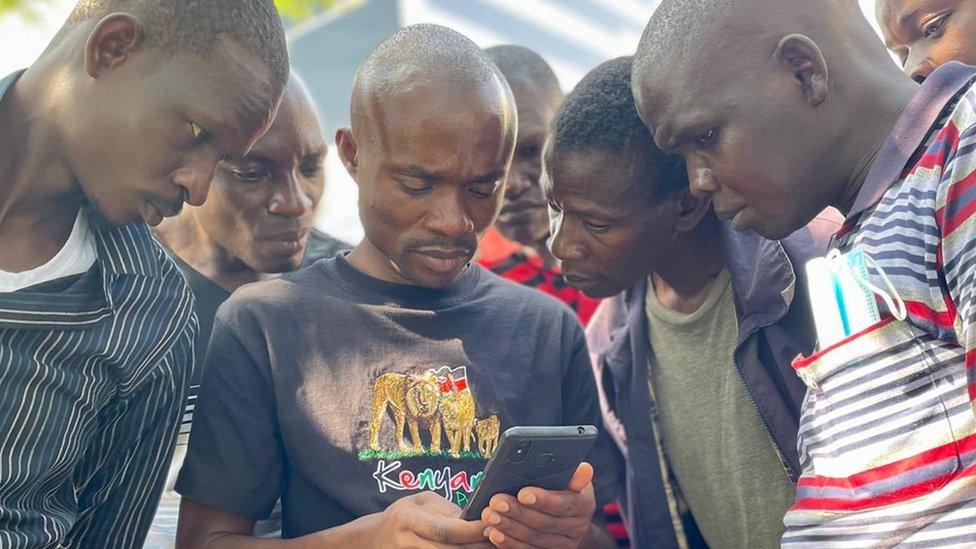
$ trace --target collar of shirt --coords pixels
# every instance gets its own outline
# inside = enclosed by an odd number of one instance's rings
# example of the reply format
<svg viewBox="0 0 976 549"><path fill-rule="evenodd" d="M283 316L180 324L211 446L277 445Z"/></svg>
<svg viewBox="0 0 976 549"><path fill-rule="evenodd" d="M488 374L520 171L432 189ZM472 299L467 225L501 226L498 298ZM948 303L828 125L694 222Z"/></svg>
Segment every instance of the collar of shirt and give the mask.
<svg viewBox="0 0 976 549"><path fill-rule="evenodd" d="M847 218L849 223L866 210L878 203L886 192L901 178L902 173L917 151L925 142L949 102L971 83L976 75L976 68L957 62L950 62L939 68L926 79L897 122L895 127L882 147L857 196L853 207Z"/></svg>
<svg viewBox="0 0 976 549"><path fill-rule="evenodd" d="M102 217L88 211L91 229L95 237L98 258L94 267L99 270L101 284L84 292L69 292L54 294L28 291L0 294L0 328L83 328L110 316L114 310L113 303L112 283L122 276L157 277L160 271L158 249L147 227L140 222L120 227L112 227Z"/></svg>

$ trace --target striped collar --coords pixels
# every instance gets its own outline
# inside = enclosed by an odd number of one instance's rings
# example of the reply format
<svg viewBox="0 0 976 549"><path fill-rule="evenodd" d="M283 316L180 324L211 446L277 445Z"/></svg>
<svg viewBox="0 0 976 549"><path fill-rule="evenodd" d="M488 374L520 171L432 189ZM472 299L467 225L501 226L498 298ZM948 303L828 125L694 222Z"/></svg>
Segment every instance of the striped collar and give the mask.
<svg viewBox="0 0 976 549"><path fill-rule="evenodd" d="M942 66L926 78L915 96L909 103L880 151L863 184L847 217L848 222L856 219L861 213L877 204L888 190L900 179L903 171L931 133L946 107L976 76L976 69L958 62L950 62Z"/></svg>
<svg viewBox="0 0 976 549"><path fill-rule="evenodd" d="M112 227L102 217L88 211L92 231L95 237L98 258L94 266L73 286L71 291L51 293L25 291L9 293L0 293L0 328L65 329L77 329L87 327L112 315L114 310L112 284L123 277L135 277L152 278L160 275L160 251L147 226L140 222L121 227Z"/></svg>
<svg viewBox="0 0 976 549"><path fill-rule="evenodd" d="M149 229L142 221L119 227L113 227L103 217L89 211L89 221L96 240L99 261L106 274L158 277L160 268L157 247Z"/></svg>

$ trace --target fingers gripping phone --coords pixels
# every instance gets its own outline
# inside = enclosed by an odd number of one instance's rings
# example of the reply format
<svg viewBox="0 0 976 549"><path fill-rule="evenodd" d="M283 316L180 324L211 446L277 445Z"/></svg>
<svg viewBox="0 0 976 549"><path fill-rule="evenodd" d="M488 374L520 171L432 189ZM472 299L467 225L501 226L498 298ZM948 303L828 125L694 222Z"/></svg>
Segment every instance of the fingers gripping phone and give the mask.
<svg viewBox="0 0 976 549"><path fill-rule="evenodd" d="M478 520L494 494L503 493L515 496L523 488L533 486L548 490L565 490L576 470L588 454L597 436L597 428L591 425L570 426L512 427L503 433L498 449L485 468L483 477L470 501L465 508L463 518L467 520Z"/></svg>

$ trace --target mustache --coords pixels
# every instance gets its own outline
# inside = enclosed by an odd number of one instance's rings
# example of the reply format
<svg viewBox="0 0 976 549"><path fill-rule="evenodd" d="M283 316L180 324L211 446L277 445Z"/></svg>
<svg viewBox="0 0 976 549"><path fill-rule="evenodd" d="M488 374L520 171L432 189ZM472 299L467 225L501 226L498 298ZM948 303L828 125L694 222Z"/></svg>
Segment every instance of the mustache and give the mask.
<svg viewBox="0 0 976 549"><path fill-rule="evenodd" d="M457 239L438 237L427 239L410 241L405 247L407 251L414 251L429 248L456 249L460 249L464 250L470 254L474 253L478 246L477 237L473 234Z"/></svg>

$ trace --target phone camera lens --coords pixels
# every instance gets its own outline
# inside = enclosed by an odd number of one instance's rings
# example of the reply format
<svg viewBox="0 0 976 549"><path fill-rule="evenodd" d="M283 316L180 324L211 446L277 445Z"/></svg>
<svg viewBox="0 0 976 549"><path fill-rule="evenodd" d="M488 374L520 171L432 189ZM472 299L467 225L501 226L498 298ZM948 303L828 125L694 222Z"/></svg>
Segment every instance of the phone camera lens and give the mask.
<svg viewBox="0 0 976 549"><path fill-rule="evenodd" d="M512 463L518 463L524 461L528 454L533 442L526 440L518 444L510 457L508 461Z"/></svg>

